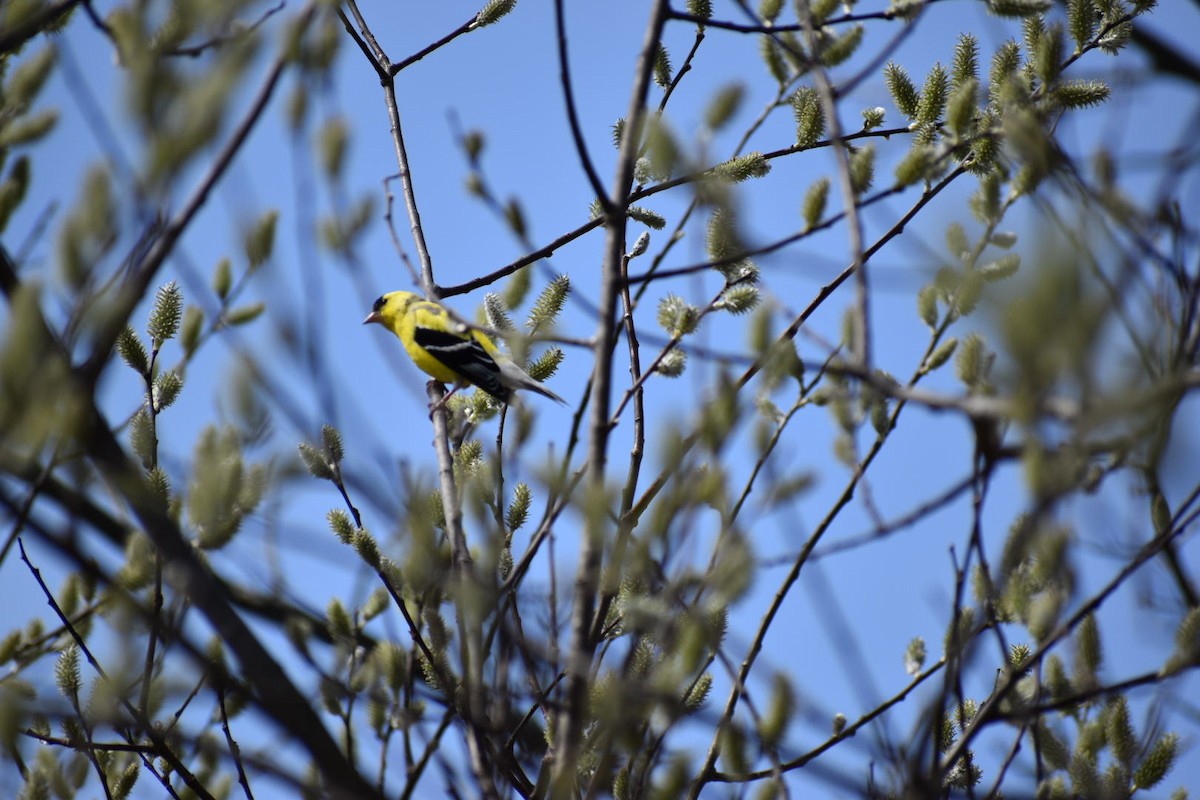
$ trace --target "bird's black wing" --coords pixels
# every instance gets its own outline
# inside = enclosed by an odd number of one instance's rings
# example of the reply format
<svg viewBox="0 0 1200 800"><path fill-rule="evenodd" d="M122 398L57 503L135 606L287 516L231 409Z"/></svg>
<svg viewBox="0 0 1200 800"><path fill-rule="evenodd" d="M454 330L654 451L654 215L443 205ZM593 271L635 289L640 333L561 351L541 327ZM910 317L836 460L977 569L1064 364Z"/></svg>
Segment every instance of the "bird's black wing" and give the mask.
<svg viewBox="0 0 1200 800"><path fill-rule="evenodd" d="M501 384L499 366L478 341L473 338L466 339L459 335L417 325L414 330L414 341L438 360L465 380L507 404L511 395L511 390Z"/></svg>

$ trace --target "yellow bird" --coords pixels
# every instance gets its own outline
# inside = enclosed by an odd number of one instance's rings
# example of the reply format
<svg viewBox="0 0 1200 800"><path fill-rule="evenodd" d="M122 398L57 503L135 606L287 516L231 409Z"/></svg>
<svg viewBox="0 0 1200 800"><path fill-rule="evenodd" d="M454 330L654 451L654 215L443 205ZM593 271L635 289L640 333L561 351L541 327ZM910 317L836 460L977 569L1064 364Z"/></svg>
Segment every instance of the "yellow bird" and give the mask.
<svg viewBox="0 0 1200 800"><path fill-rule="evenodd" d="M559 403L566 403L563 399L525 372L499 350L485 334L454 319L444 307L410 292L394 291L378 297L363 324L378 323L394 333L401 341L416 366L438 381L455 384L455 391L464 384L473 384L505 404L513 402L515 390L524 389L534 391Z"/></svg>

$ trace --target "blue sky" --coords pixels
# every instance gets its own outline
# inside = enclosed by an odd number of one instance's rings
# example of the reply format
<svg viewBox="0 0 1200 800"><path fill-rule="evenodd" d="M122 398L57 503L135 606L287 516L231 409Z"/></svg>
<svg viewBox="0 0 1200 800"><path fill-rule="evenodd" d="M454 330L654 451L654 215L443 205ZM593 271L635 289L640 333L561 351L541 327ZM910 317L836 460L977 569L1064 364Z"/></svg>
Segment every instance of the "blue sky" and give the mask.
<svg viewBox="0 0 1200 800"><path fill-rule="evenodd" d="M286 78L269 111L161 277L180 279L187 300L211 307L205 288L215 263L228 254L239 271L241 232L266 209L280 211L275 256L250 283L247 299L268 302L266 317L206 348L188 370L184 397L163 415L161 434L168 466L180 473L200 429L219 418L236 418L228 376L237 357L251 355L294 414L275 411L271 438L253 457L277 459L281 475L294 468L294 445L330 421L345 434L348 477L363 496L367 525L386 540L394 531L404 470L433 472L423 382L388 333L359 325L375 294L412 286L382 221L383 179L397 170L378 80L355 47L345 39L331 83L309 93L310 116L303 140L288 132L283 109L296 83ZM566 131L548 4L525 2L498 26L472 33L402 72L396 87L421 215L439 283L449 286L506 264L524 253L498 219L466 192L467 163L455 140L458 128L485 132L484 173L498 196L520 198L533 242L544 243L586 221L592 194ZM904 685L902 649L913 636L923 635L936 659L948 615L951 543L964 551L970 508L961 501L882 543L828 557L787 599L784 619L768 640L761 676L781 669L793 677L809 711L824 719L839 710L852 718ZM110 45L91 27L76 19L59 43L76 72L58 70L43 100L63 113L50 144L33 152L36 185L8 231L6 243L21 242L48 203L69 207L86 167L104 156L83 98L99 106L128 153L136 152L136 136L122 125ZM355 558L326 531L323 514L340 503L334 488L299 476L279 496L281 526L253 523L216 562L222 569L266 582L273 575L266 553L278 546L288 589L316 610L367 585ZM949 190L872 262L874 344L879 365L907 376L929 335L915 312L913 295L948 258L942 232L952 220L976 231L965 202L974 182L965 180ZM642 4L570 4L568 16L573 76L589 150L605 182L613 172L612 122L624 114L645 13ZM971 456L968 424L959 419L910 408L870 476L870 494L886 519L904 514L968 474ZM1064 118L1059 132L1073 152L1086 156L1100 143L1130 157L1176 141L1196 110L1195 98L1182 86L1119 88L1101 109ZM780 513L757 513L749 535L756 555L767 560L796 551L849 476L832 455L833 424L827 411L810 407L788 433L777 468L817 475L817 488ZM752 39L710 30L693 68L669 106L668 122L684 144L698 148L696 125L713 90L734 80L746 83L747 99L731 129L705 146L720 161L772 92ZM1145 534L1144 498L1113 490L1073 502L1068 511L1085 543L1077 563L1082 593L1101 586L1120 565L1109 554ZM1101 614L1109 680L1158 666L1171 633L1172 619L1138 607L1137 589L1151 584L1152 568L1107 602ZM832 172L831 155L823 151L777 161L771 174L737 193L751 241L800 227L800 197L815 177ZM850 259L844 228L759 260L769 298L788 320ZM979 2L934 5L893 57L919 81L934 61L950 62L954 35L967 29L979 36L983 59L1020 28L986 17ZM363 4L363 11L394 62L469 19L473 5L454 3ZM350 263L313 244L312 220L364 195L374 198L376 218ZM718 367L696 359L678 381L650 380L647 406L651 430L686 420ZM579 297L595 298L603 237L599 230L559 250L535 275L535 289L552 273L568 274ZM344 183L332 194L315 173L310 135L329 116L342 116L354 131ZM1026 504L1023 477L1011 467L998 475L985 520L989 545L998 554L1014 510ZM569 413L533 397L538 433L518 471L529 480L545 447L561 453ZM736 661L785 567L768 570L736 610L728 648ZM848 292L816 313L798 341L804 358L820 360L838 337ZM1184 48L1200 21L1196 7L1174 0L1146 22ZM37 608L32 580L11 558L0 570L0 608ZM741 320L716 319L700 331L695 343L734 355L747 349ZM550 386L574 403L583 392L591 360L585 351L571 349ZM1179 484L1165 487L1171 501L1195 484L1195 430L1179 429L1173 457ZM104 387L114 418L135 410L139 391L131 373L115 366ZM882 104L898 123L881 80L866 80L846 102L842 124L856 129L858 109ZM770 151L792 143L795 127L785 110L755 135L747 149ZM671 280L657 288L702 304L720 286L712 275ZM667 267L705 260L703 218L696 216ZM1037 210L1026 204L1003 227L1023 234L1018 250L1035 264ZM890 227L912 200L901 196L864 214L868 242ZM825 538L827 545L871 529L860 495ZM560 332L585 338L596 325L584 306L572 304ZM675 23L665 39L676 68L692 43L693 29ZM881 142L877 186L886 185L905 144ZM645 203L673 221L691 195L666 193ZM574 566L571 521L557 533L560 578ZM862 659L822 625L837 612L845 617ZM1164 786L1200 786L1200 765L1181 763ZM614 478L621 476L629 439L628 418L613 439ZM1108 60L1094 52L1071 70L1076 78L1103 74ZM822 730L799 725L788 742L798 752L818 741ZM1131 159L1126 186L1135 197L1154 188ZM862 53L873 53L895 27L870 25ZM53 262L53 240L45 237L31 249L34 267ZM902 709L886 728L896 737L908 735L911 712ZM738 486L751 465L740 453L727 464ZM958 323L957 335L990 328L981 314ZM945 391L960 391L949 368L928 383ZM983 699L992 675L983 668L968 693ZM469 316L483 297L478 292L450 303ZM414 253L399 206L397 229L408 255ZM1200 195L1188 184L1180 199L1194 213ZM31 545L31 552L54 574L54 556ZM652 444L644 484L660 466ZM288 342L311 341L313 361ZM640 318L654 331L652 301ZM1198 545L1188 538L1184 553L1195 562ZM494 422L479 435L491 447ZM665 234L651 233L652 255ZM1138 58L1120 58L1135 75ZM1166 728L1188 724L1167 714ZM725 700L719 679L713 708Z"/></svg>

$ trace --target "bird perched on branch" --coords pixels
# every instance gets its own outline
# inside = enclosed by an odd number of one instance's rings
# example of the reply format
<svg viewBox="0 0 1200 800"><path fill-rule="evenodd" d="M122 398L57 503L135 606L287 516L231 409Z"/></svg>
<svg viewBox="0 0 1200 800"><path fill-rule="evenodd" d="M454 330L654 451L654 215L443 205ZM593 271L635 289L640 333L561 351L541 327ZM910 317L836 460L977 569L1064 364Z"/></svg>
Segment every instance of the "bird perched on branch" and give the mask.
<svg viewBox="0 0 1200 800"><path fill-rule="evenodd" d="M455 319L444 307L410 292L394 291L378 297L363 324L378 323L394 333L401 341L415 365L439 382L456 384L451 394L463 385L472 384L504 403L513 403L515 390L532 390L561 404L564 400L541 383L530 376L497 348L485 334Z"/></svg>

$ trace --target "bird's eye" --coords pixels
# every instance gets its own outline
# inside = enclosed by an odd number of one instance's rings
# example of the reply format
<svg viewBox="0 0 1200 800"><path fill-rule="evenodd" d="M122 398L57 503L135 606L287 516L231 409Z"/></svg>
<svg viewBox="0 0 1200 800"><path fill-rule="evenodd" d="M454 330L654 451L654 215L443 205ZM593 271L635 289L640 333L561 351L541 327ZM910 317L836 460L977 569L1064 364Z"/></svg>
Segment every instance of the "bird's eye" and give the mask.
<svg viewBox="0 0 1200 800"><path fill-rule="evenodd" d="M374 303L373 307L373 311L379 312L387 302L385 296L380 296Z"/></svg>

